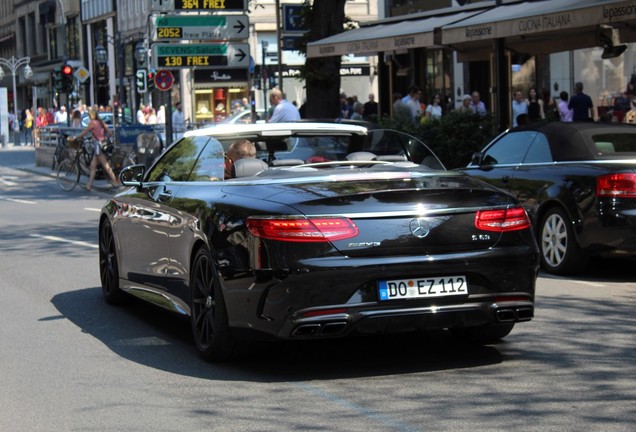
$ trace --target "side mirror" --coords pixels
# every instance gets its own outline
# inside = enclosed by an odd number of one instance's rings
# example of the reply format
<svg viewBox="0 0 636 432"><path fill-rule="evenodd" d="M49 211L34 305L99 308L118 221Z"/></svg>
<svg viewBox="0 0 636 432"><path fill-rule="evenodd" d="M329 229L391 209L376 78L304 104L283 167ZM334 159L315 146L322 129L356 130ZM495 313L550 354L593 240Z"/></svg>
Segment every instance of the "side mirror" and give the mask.
<svg viewBox="0 0 636 432"><path fill-rule="evenodd" d="M146 166L142 164L132 165L126 167L121 171L119 176L121 183L125 186L130 186L141 187L143 178L146 170Z"/></svg>
<svg viewBox="0 0 636 432"><path fill-rule="evenodd" d="M472 154L470 165L479 166L481 166L483 161L483 154L480 152L476 152Z"/></svg>

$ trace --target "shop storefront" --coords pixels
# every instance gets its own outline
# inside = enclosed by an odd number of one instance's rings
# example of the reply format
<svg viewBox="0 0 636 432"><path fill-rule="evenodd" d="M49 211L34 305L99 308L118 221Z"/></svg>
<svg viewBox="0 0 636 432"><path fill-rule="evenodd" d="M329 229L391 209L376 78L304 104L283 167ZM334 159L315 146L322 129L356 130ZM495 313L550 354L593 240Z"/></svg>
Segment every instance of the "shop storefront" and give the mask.
<svg viewBox="0 0 636 432"><path fill-rule="evenodd" d="M193 70L194 88L194 96L193 115L195 124L201 125L219 122L224 120L234 112L248 108L245 103L249 101L248 70L244 69Z"/></svg>

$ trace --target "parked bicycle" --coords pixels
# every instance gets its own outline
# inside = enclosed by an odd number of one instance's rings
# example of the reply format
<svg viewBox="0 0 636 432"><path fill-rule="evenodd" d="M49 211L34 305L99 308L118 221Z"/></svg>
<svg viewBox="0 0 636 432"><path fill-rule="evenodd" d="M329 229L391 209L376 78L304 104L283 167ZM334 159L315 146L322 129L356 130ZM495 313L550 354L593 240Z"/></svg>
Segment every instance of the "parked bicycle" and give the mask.
<svg viewBox="0 0 636 432"><path fill-rule="evenodd" d="M50 169L54 170L65 157L67 150L68 140L69 134L61 132L58 135L57 143L55 149L53 157L52 168Z"/></svg>
<svg viewBox="0 0 636 432"><path fill-rule="evenodd" d="M74 140L66 134L63 134L64 138L59 140L65 143L64 151L61 152L63 158L59 163L57 171L57 181L60 188L66 191L72 191L80 181L81 176L90 176L90 164L93 156L92 145L92 138L90 137L78 140ZM103 150L115 175L118 176L120 171L125 167L136 163L131 155L111 145ZM100 166L95 178L103 178L103 173ZM72 157L63 157L73 153Z"/></svg>

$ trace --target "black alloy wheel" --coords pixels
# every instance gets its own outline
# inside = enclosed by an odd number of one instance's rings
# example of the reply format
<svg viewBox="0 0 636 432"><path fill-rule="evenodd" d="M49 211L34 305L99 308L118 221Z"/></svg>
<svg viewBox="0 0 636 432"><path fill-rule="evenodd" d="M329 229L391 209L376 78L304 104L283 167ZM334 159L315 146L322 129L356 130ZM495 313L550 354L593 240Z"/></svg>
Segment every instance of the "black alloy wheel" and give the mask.
<svg viewBox="0 0 636 432"><path fill-rule="evenodd" d="M203 246L196 254L191 267L190 283L191 293L191 323L193 335L200 354L206 361L214 361L227 360L236 356L238 349L238 343L231 335L229 330L227 313L218 277L211 253Z"/></svg>
<svg viewBox="0 0 636 432"><path fill-rule="evenodd" d="M100 276L104 298L110 304L121 304L124 299L124 292L120 289L119 282L119 277L116 248L115 240L112 228L109 222L105 221L101 226L99 240L99 258Z"/></svg>
<svg viewBox="0 0 636 432"><path fill-rule="evenodd" d="M548 211L542 221L539 236L540 256L543 269L550 273L560 275L566 275L582 271L586 264L587 260L576 240L571 220L563 209L555 207Z"/></svg>

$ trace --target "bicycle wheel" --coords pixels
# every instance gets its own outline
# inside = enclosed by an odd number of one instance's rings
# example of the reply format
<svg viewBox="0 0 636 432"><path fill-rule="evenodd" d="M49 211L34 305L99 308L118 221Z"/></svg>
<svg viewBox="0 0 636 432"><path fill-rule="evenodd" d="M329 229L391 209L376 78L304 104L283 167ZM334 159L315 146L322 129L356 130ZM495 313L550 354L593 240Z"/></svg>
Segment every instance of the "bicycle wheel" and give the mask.
<svg viewBox="0 0 636 432"><path fill-rule="evenodd" d="M80 173L77 165L74 160L65 159L61 162L58 167L57 174L57 180L58 184L62 190L67 191L72 191L79 182L80 177Z"/></svg>

